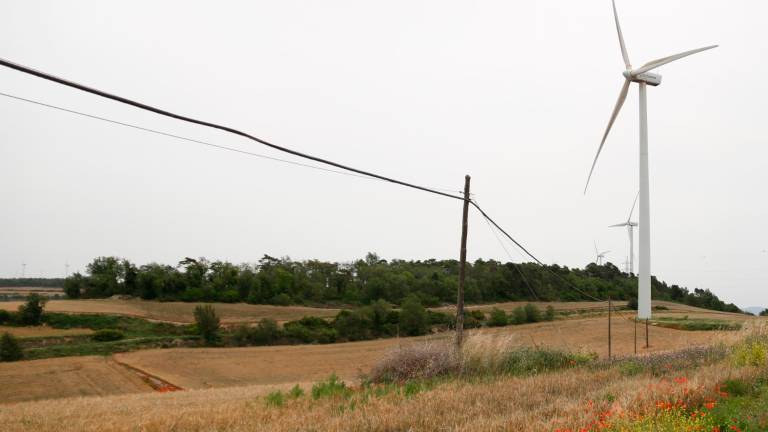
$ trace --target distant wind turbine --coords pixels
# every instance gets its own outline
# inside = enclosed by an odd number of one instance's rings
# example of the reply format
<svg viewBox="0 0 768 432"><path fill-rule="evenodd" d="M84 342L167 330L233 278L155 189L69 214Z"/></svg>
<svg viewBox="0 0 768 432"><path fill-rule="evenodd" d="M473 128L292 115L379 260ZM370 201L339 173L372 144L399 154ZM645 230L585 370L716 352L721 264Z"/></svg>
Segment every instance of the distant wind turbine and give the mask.
<svg viewBox="0 0 768 432"><path fill-rule="evenodd" d="M639 231L639 251L638 302L638 318L647 319L651 318L650 253L650 230L648 150L647 106L646 85L657 86L661 83L661 75L649 72L661 66L694 54L717 47L717 44L684 52L652 61L636 69L632 68L623 37L614 0L612 0L614 17L621 51L625 66L623 85L591 167L584 192L586 191L600 153L613 124L626 98L631 82L639 83L640 130L639 173L640 184Z"/></svg>
<svg viewBox="0 0 768 432"><path fill-rule="evenodd" d="M610 252L610 250L602 251L604 252L599 252L595 241L594 245L596 257L596 264L598 265L602 265L606 254Z"/></svg>
<svg viewBox="0 0 768 432"><path fill-rule="evenodd" d="M634 237L633 233L634 227L638 226L637 222L632 222L631 219L639 194L639 192L634 201L630 212L628 217L626 221L622 223L609 226L610 227L622 227L626 226L628 231L629 239L629 253L628 257L629 261L628 270L629 273L634 273Z"/></svg>

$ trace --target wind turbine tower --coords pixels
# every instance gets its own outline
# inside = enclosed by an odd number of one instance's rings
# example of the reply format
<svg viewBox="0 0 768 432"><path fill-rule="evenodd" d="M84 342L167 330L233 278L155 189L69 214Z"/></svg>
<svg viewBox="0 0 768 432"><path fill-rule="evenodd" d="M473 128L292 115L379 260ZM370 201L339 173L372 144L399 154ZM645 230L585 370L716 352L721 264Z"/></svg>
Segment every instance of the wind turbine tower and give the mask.
<svg viewBox="0 0 768 432"><path fill-rule="evenodd" d="M626 98L631 83L637 83L639 88L639 117L640 125L639 166L639 183L640 187L639 200L639 242L638 309L638 318L647 319L651 318L650 239L650 216L648 148L647 101L646 91L648 85L655 87L661 84L661 75L650 72L661 66L694 54L714 48L718 45L709 46L688 51L651 61L636 69L632 68L622 33L614 0L612 0L613 11L621 52L625 67L623 72L624 82L593 162L584 191L586 191L600 153L613 124Z"/></svg>
<svg viewBox="0 0 768 432"><path fill-rule="evenodd" d="M609 226L610 227L627 227L629 238L628 273L634 273L634 227L638 226L637 222L632 222L631 219L639 194L638 194L635 199L628 217L626 221L621 223Z"/></svg>

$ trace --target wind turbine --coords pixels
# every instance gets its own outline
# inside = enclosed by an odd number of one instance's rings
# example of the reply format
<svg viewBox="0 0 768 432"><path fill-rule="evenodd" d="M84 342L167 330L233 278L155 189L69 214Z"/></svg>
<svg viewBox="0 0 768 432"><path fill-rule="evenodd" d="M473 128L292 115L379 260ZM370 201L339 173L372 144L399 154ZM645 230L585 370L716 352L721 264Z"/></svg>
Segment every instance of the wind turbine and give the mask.
<svg viewBox="0 0 768 432"><path fill-rule="evenodd" d="M703 51L718 47L717 45L709 46L688 51L651 61L636 69L632 68L626 48L618 17L614 0L612 0L614 17L620 45L621 53L626 67L623 73L624 82L593 162L584 191L586 191L600 153L613 124L626 98L630 84L634 82L639 84L639 113L640 127L639 170L640 188L639 199L640 203L639 212L639 251L638 304L638 319L649 319L651 315L650 262L650 229L648 151L647 106L646 85L657 86L661 83L661 76L650 71L666 64Z"/></svg>
<svg viewBox="0 0 768 432"><path fill-rule="evenodd" d="M611 250L602 251L604 252L599 252L595 241L594 245L596 257L596 264L601 266L605 257L605 255Z"/></svg>
<svg viewBox="0 0 768 432"><path fill-rule="evenodd" d="M638 226L638 222L632 222L631 219L639 194L639 192L634 201L630 212L628 217L626 221L622 223L609 226L610 227L622 227L626 226L628 231L629 239L629 254L628 273L634 273L634 227Z"/></svg>

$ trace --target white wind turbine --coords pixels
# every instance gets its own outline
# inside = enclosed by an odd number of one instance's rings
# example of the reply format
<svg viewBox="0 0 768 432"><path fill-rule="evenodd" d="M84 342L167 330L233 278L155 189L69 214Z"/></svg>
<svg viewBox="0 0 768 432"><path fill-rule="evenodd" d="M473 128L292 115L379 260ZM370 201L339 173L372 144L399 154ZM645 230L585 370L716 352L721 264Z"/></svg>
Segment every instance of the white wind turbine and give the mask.
<svg viewBox="0 0 768 432"><path fill-rule="evenodd" d="M596 264L598 265L602 265L606 254L610 252L610 250L602 251L604 252L599 252L595 241L594 245L596 257Z"/></svg>
<svg viewBox="0 0 768 432"><path fill-rule="evenodd" d="M661 82L661 76L650 71L661 66L688 56L697 53L717 47L717 45L710 46L684 52L652 61L636 69L632 69L620 26L614 0L612 0L614 16L622 55L626 68L623 74L625 80L598 149L589 174L584 192L586 191L598 158L611 128L626 98L631 82L639 83L640 138L639 161L640 196L639 219L639 250L638 301L638 318L648 320L651 316L650 259L650 230L648 154L647 109L646 89L647 85L658 86Z"/></svg>
<svg viewBox="0 0 768 432"><path fill-rule="evenodd" d="M628 217L626 221L622 223L609 226L610 227L622 227L626 226L628 231L629 239L629 252L628 259L629 261L627 269L629 273L634 273L634 227L638 226L638 222L632 222L631 219L639 194L639 192L634 201L630 212Z"/></svg>

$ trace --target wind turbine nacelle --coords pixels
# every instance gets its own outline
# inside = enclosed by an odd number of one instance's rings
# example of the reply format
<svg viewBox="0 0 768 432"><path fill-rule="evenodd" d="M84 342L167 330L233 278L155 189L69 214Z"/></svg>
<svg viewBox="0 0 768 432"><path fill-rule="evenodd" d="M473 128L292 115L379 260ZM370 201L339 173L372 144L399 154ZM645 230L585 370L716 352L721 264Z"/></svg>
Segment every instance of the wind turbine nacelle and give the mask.
<svg viewBox="0 0 768 432"><path fill-rule="evenodd" d="M633 82L640 82L645 83L651 86L657 86L661 84L661 75L647 72L631 77Z"/></svg>

